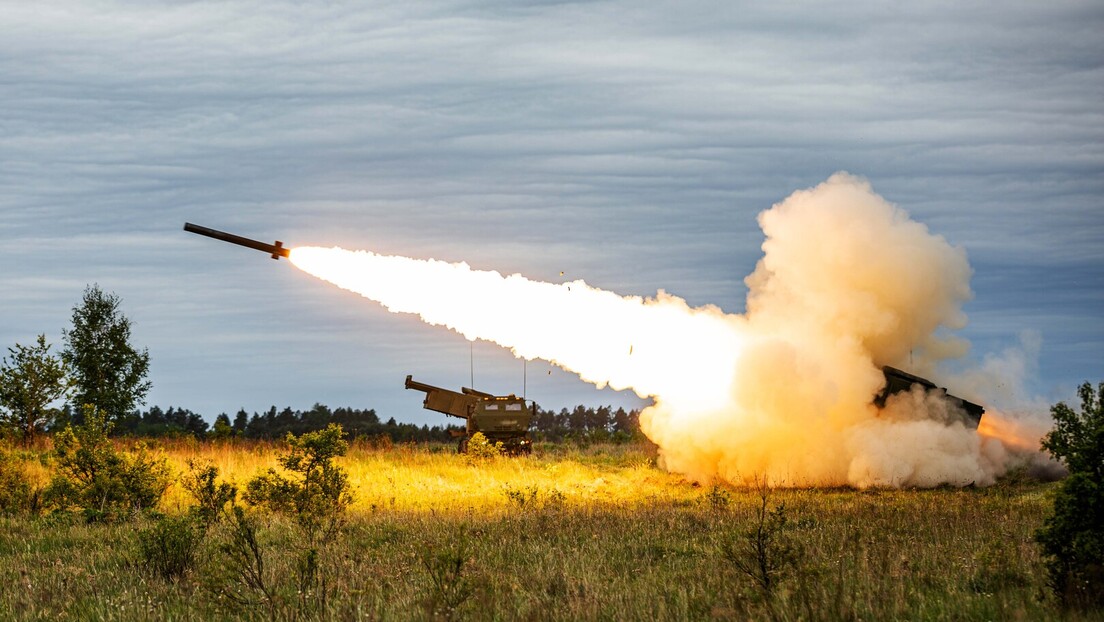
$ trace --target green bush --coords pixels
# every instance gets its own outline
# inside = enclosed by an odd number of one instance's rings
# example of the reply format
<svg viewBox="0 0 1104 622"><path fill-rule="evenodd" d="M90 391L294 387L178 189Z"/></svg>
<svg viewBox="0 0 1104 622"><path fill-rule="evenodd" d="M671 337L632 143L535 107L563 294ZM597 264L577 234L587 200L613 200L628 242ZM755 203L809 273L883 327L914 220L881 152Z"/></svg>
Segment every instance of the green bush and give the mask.
<svg viewBox="0 0 1104 622"><path fill-rule="evenodd" d="M138 532L138 546L143 566L167 581L175 581L194 567L202 544L204 531L203 526L195 516L188 514L174 517L170 516L161 517L149 528Z"/></svg>
<svg viewBox="0 0 1104 622"><path fill-rule="evenodd" d="M1084 383L1079 389L1082 405L1080 414L1061 402L1050 409L1056 426L1043 440L1042 447L1068 466L1071 474L1060 486L1056 494L1054 512L1036 534L1036 540L1041 546L1047 562L1050 586L1063 604L1073 606L1098 606L1104 604L1104 523L1104 383L1100 383L1095 393L1090 383Z"/></svg>
<svg viewBox="0 0 1104 622"><path fill-rule="evenodd" d="M138 445L134 452L118 452L106 437L112 425L105 421L104 413L91 406L84 406L85 423L76 427L69 426L56 435L54 455L57 465L57 471L46 491L47 501L60 508L76 507L82 509L90 522L115 519L136 511L153 507L158 503L168 484L168 467L163 459L157 459L150 455L143 445Z"/></svg>
<svg viewBox="0 0 1104 622"><path fill-rule="evenodd" d="M306 535L309 546L313 546L319 538L326 541L341 523L345 510L353 500L347 474L332 461L347 452L348 445L342 438L343 433L340 425L330 424L327 428L296 437L289 433L287 437L289 452L278 457L278 463L293 476L288 477L272 469L250 481L247 485L245 497L248 502L293 517Z"/></svg>
<svg viewBox="0 0 1104 622"><path fill-rule="evenodd" d="M141 562L144 567L168 581L176 581L195 566L198 554L210 527L221 519L225 513L227 504L233 505L237 495L237 488L230 484L218 482L219 469L209 462L201 463L189 459L188 471L181 479L182 484L198 501L186 514L174 517L167 516L161 517L149 528L138 532L138 543Z"/></svg>
<svg viewBox="0 0 1104 622"><path fill-rule="evenodd" d="M182 479L182 486L197 499L197 505L190 510L199 519L205 530L220 520L225 513L228 505L233 505L237 497L237 487L227 482L218 483L219 468L208 462L202 463L190 459L187 464L189 469Z"/></svg>
<svg viewBox="0 0 1104 622"><path fill-rule="evenodd" d="M38 512L40 503L41 491L32 484L21 464L15 457L0 449L0 514L13 514Z"/></svg>
<svg viewBox="0 0 1104 622"><path fill-rule="evenodd" d="M330 577L324 565L326 548L334 544L339 527L344 523L345 511L353 499L347 473L333 462L335 458L346 454L349 445L342 439L343 431L339 424L330 424L327 428L296 437L289 433L287 437L289 452L278 457L278 462L292 477L288 477L272 469L251 480L247 486L245 497L248 502L291 517L295 520L303 540L297 544L298 551L296 569L297 613L324 611L330 595ZM235 524L242 536L237 543L238 568L249 569L240 560L253 560L257 569L253 574L259 583L251 587L264 595L271 608L276 602L269 587L263 584L263 556L254 539L252 546L244 536L250 525L239 509L235 507ZM244 570L238 575L245 578Z"/></svg>
<svg viewBox="0 0 1104 622"><path fill-rule="evenodd" d="M485 435L480 432L476 432L468 440L465 453L468 463L476 463L491 459L497 458L505 454L505 449L503 443L499 442L492 443Z"/></svg>

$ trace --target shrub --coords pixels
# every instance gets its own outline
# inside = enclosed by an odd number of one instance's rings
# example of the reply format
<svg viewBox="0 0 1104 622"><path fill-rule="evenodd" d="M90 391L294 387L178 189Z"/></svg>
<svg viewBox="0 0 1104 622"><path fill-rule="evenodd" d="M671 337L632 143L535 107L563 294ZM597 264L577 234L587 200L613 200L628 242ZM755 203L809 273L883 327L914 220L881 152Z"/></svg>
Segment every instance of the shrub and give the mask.
<svg viewBox="0 0 1104 622"><path fill-rule="evenodd" d="M738 537L723 543L721 550L723 557L741 573L750 579L762 592L768 603L778 585L785 577L787 572L796 562L798 557L791 539L787 533L788 519L784 502L769 508L770 489L763 484L759 488L761 503L757 509L753 524Z"/></svg>
<svg viewBox="0 0 1104 622"><path fill-rule="evenodd" d="M714 484L704 498L707 504L712 511L718 512L722 512L728 509L732 498L726 489L718 485Z"/></svg>
<svg viewBox="0 0 1104 622"><path fill-rule="evenodd" d="M37 512L40 504L41 490L34 486L31 482L22 466L17 459L0 449L0 514L14 514L28 512Z"/></svg>
<svg viewBox="0 0 1104 622"><path fill-rule="evenodd" d="M303 537L297 562L297 577L298 612L304 612L313 607L320 611L325 609L329 593L329 582L323 567L323 547L333 544L338 528L343 524L345 511L352 500L347 473L333 462L334 458L345 455L349 445L342 439L343 431L339 424L330 424L326 429L297 436L288 433L289 452L278 457L279 464L293 476L288 477L272 469L250 481L247 486L245 497L248 502L294 518ZM235 508L236 549L227 549L238 557L237 566L244 583L263 595L271 607L275 607L271 586L263 584L263 555L255 540L255 528L252 542L246 537L250 525L239 508ZM253 563L255 570L250 570L248 563Z"/></svg>
<svg viewBox="0 0 1104 622"><path fill-rule="evenodd" d="M178 517L165 516L160 518L149 528L138 532L138 546L143 565L148 569L167 581L175 581L194 567L203 539L203 526L194 515L183 515Z"/></svg>
<svg viewBox="0 0 1104 622"><path fill-rule="evenodd" d="M1050 409L1056 426L1043 440L1042 446L1068 466L1071 474L1060 486L1056 495L1054 512L1035 536L1046 558L1050 585L1063 604L1075 606L1095 606L1104 604L1104 530L1099 526L1104 525L1104 383L1100 383L1096 392L1088 382L1078 388L1082 403L1080 414L1061 402Z"/></svg>
<svg viewBox="0 0 1104 622"><path fill-rule="evenodd" d="M62 507L74 506L82 509L89 521L110 520L130 511L151 508L158 503L168 484L168 469L164 460L151 457L143 445L138 445L133 453L117 452L107 437L111 424L105 421L104 414L93 406L84 406L84 424L75 427L69 426L55 437L55 457L58 469L46 492L46 496L52 504Z"/></svg>
<svg viewBox="0 0 1104 622"><path fill-rule="evenodd" d="M237 488L231 484L226 482L218 483L219 468L208 462L200 463L190 459L187 463L189 469L187 474L182 478L182 486L197 499L197 505L192 508L192 512L201 522L205 530L222 517L226 510L227 505L233 505L237 497Z"/></svg>
<svg viewBox="0 0 1104 622"><path fill-rule="evenodd" d="M538 488L534 486L516 489L506 486L504 490L505 496L516 505L518 509L523 509L527 506L532 507L536 505L538 492Z"/></svg>
<svg viewBox="0 0 1104 622"><path fill-rule="evenodd" d="M188 460L188 473L182 477L182 485L197 499L197 505L193 506L187 514L175 517L162 516L149 528L138 532L139 553L144 567L168 581L175 581L194 567L208 529L223 516L227 504L233 504L237 495L237 488L228 483L217 483L219 469L211 463L199 463L193 460Z"/></svg>
<svg viewBox="0 0 1104 622"><path fill-rule="evenodd" d="M277 602L273 581L265 569L265 555L258 538L259 528L254 518L246 515L242 508L236 505L231 508L228 538L218 547L222 557L221 570L232 579L234 585L222 587L219 592L231 602L243 606L253 606L263 603L268 608L271 618L275 619L275 613Z"/></svg>
<svg viewBox="0 0 1104 622"><path fill-rule="evenodd" d="M468 439L466 446L466 458L469 463L476 463L502 456L506 452L503 443L499 442L492 443L482 432L477 432Z"/></svg>
<svg viewBox="0 0 1104 622"><path fill-rule="evenodd" d="M557 510L562 509L566 503L566 496L563 492L553 488L546 492L541 490L536 486L513 488L508 485L504 487L503 492L507 499L512 502L518 510L534 510L539 508Z"/></svg>
<svg viewBox="0 0 1104 622"><path fill-rule="evenodd" d="M245 497L248 502L293 517L307 537L309 545L313 546L318 538L327 539L340 524L345 510L353 499L345 470L333 463L333 459L346 453L348 445L342 438L342 427L331 423L326 429L297 436L289 433L287 437L289 452L278 457L278 461L285 470L294 475L290 478L272 469L250 481L247 486Z"/></svg>

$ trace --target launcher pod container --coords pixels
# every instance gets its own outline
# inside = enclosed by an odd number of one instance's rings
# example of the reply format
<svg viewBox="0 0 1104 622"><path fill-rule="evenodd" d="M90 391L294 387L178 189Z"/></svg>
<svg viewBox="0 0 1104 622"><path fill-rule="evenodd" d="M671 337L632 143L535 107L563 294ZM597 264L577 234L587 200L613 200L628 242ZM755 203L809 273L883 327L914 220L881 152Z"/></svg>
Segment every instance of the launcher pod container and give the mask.
<svg viewBox="0 0 1104 622"><path fill-rule="evenodd" d="M458 453L466 453L471 436L480 431L492 443L501 442L509 455L530 454L533 442L529 436L529 428L536 415L536 403L528 406L525 399L514 395L498 396L464 387L458 392L414 381L409 374L405 381L405 388L425 392L423 408L466 420L466 430L453 434L459 437Z"/></svg>
<svg viewBox="0 0 1104 622"><path fill-rule="evenodd" d="M911 391L914 385L919 385L925 392L940 394L956 408L952 409L952 416L956 417L967 427L977 429L984 413L984 408L980 405L949 394L945 388L937 387L932 381L889 366L884 366L882 370L886 380L884 389L874 398L874 404L879 408L884 408L888 397L897 393Z"/></svg>

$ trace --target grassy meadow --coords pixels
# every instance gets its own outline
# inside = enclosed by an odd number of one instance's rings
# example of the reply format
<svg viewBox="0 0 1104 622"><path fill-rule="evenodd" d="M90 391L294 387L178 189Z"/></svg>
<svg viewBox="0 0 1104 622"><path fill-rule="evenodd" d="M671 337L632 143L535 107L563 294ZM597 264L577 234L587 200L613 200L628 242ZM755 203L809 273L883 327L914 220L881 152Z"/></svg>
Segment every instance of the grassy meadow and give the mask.
<svg viewBox="0 0 1104 622"><path fill-rule="evenodd" d="M149 515L110 524L86 524L79 514L61 513L0 517L0 619L117 620L267 619L402 620L440 619L613 620L756 619L797 620L1034 620L1063 618L1045 589L1045 571L1031 536L1051 510L1053 486L1013 478L988 488L917 490L765 490L696 486L656 467L654 448L644 445L538 446L531 457L472 460L443 445L394 446L354 443L339 463L348 473L356 496L343 525L315 560L321 579L309 594L298 591L294 577L302 570L304 546L288 518L254 511L261 591L233 570L226 550L234 536L226 520L208 530L193 567L173 581L152 572L139 553L137 534L155 522ZM175 441L152 445L179 475L191 459L214 463L224 479L244 488L246 481L275 464L281 445L255 442L204 443ZM12 451L30 475L44 484L50 473L48 447ZM196 501L177 483L168 488L158 510L168 516L183 514Z"/></svg>

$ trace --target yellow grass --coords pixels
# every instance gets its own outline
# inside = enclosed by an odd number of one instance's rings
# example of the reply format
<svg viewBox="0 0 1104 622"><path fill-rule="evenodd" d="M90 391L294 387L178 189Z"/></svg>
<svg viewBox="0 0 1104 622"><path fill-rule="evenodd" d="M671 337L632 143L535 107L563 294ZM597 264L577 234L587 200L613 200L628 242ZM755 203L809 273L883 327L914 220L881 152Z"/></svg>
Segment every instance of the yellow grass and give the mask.
<svg viewBox="0 0 1104 622"><path fill-rule="evenodd" d="M793 550L776 592L766 596L732 558L743 559L756 532L761 490L695 486L655 466L655 449L647 445L579 447L538 444L532 456L475 462L445 445L378 446L356 442L338 463L347 471L357 499L322 564L334 597L305 619L427 619L436 616L441 568L455 570L449 581L469 585L472 593L454 608L455 618L482 620L673 619L1056 619L1065 616L1046 595L1045 574L1032 536L1052 506L1053 485L1009 480L985 489L889 490L769 490L771 508L784 508L787 519L784 537ZM270 619L265 607L232 608L210 585L234 585L223 550L230 528L225 522L211 531L195 567L179 583L158 579L142 565L134 542L153 519L85 525L78 514L0 517L0 611L13 619ZM223 478L243 488L250 479L276 464L284 444L249 442L205 443L177 440L152 443L148 450L164 457L176 476L186 472L188 460L214 463ZM281 590L281 615L297 614L295 526L284 518L258 511L268 579ZM48 445L14 452L39 484L50 477ZM196 503L176 480L163 499L160 510L175 514ZM118 448L132 450L134 442L119 440Z"/></svg>
<svg viewBox="0 0 1104 622"><path fill-rule="evenodd" d="M637 445L615 455L539 445L532 456L477 461L456 453L451 446L428 444L376 448L370 443L357 442L337 463L348 473L355 497L351 513L373 512L380 509L423 512L496 512L516 506L518 495L534 498L535 503L554 501L565 506L622 505L689 500L701 494L679 477L654 468L654 449ZM278 469L277 456L284 451L282 443L250 442L206 443L177 441L160 444L154 451L164 456L175 474L186 473L189 459L216 465L223 479L243 489L249 480L270 467ZM172 484L161 502L163 511L176 512L195 502L178 483Z"/></svg>

